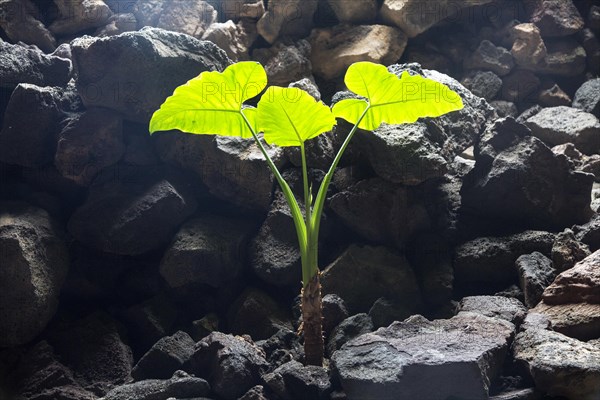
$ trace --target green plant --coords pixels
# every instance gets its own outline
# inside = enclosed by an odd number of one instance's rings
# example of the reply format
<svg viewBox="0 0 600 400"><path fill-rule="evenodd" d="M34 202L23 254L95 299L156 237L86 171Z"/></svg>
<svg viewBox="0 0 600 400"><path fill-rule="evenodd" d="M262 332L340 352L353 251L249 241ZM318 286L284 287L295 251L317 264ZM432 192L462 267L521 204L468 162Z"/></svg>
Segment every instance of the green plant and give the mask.
<svg viewBox="0 0 600 400"><path fill-rule="evenodd" d="M196 134L212 134L254 139L281 188L291 210L300 248L302 269L302 304L305 356L306 364L321 365L323 358L322 316L318 261L318 240L321 217L328 188L336 168L357 129L374 130L383 122L394 124L411 123L422 117L436 117L463 107L460 97L443 84L405 72L399 78L381 65L365 62L356 63L350 66L345 77L345 83L348 89L360 97L342 100L330 108L311 97L308 93L296 88L269 87L262 96L256 108L244 105L244 102L259 95L267 87L267 76L263 67L257 62L241 62L230 66L222 72L205 72L176 89L173 93L154 114L150 123L150 132L175 130ZM308 183L305 142L332 129L336 123L336 117L345 119L354 125L340 148L314 197ZM269 156L259 136L260 131L264 134L264 140L270 145L300 147L304 193L304 215L289 186Z"/></svg>

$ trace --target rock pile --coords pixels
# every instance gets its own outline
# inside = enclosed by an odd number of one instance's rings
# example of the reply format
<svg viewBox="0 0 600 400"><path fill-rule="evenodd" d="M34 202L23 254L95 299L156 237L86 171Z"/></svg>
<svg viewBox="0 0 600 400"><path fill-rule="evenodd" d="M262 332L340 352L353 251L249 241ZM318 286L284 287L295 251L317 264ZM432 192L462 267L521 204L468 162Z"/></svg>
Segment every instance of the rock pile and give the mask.
<svg viewBox="0 0 600 400"><path fill-rule="evenodd" d="M520 399L598 400L600 391L600 77L600 5L570 0L354 0L74 0L0 0L0 394L0 398L84 400L201 400ZM300 262L290 213L257 146L252 141L169 132L148 135L150 116L176 87L204 71L221 71L238 60L258 60L266 67L270 84L299 87L330 105L348 96L342 83L346 67L359 60L383 63L398 76L406 70L442 82L460 95L466 108L440 118L358 132L333 179L320 237L327 367L304 367L299 315ZM336 128L307 145L312 185L318 185L350 127L340 120ZM269 147L270 154L300 199L302 190L298 151Z"/></svg>

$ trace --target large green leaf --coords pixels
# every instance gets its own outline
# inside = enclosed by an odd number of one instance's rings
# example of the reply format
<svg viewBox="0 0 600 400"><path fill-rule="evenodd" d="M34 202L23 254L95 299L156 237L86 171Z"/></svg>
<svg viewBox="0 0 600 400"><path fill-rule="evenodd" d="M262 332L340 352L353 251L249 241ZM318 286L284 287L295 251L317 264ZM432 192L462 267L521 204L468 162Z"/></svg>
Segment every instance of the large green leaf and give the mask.
<svg viewBox="0 0 600 400"><path fill-rule="evenodd" d="M202 72L199 76L176 88L174 92L153 115L150 124L150 132L163 131L177 129L187 133L204 134L212 134L248 138L253 137L241 112L243 102L258 95L267 85L267 75L261 64L256 62L239 62L228 67L222 72ZM256 126L256 113L247 108L244 113L252 126Z"/></svg>
<svg viewBox="0 0 600 400"><path fill-rule="evenodd" d="M349 67L345 77L346 86L351 91L367 99L346 99L334 104L333 111L335 116L356 124L368 106L370 106L359 125L361 129L374 130L383 122L390 124L412 123L423 117L435 117L464 108L460 96L445 85L418 75L412 76L407 72L403 72L400 78L389 72L385 66L368 62L358 62Z"/></svg>
<svg viewBox="0 0 600 400"><path fill-rule="evenodd" d="M258 104L257 110L258 129L264 133L264 137L267 143L282 146L300 146L306 141L332 129L336 122L335 118L328 107L321 102L318 102L306 92L297 88L285 88L272 86L265 93Z"/></svg>

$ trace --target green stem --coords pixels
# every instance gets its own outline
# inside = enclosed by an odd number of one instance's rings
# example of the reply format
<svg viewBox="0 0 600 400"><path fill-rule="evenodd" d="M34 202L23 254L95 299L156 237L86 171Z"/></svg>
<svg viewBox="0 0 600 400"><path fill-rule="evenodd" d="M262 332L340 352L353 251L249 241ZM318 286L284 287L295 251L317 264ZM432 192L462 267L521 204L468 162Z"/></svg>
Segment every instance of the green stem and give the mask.
<svg viewBox="0 0 600 400"><path fill-rule="evenodd" d="M312 242L311 238L313 233L309 227L311 219L311 213L312 205L310 189L308 177L308 172L306 158L306 151L304 142L301 142L300 150L301 150L302 173L303 177L304 198L305 208L305 223L307 227L307 255L306 260L302 260L302 265L303 285L305 288L309 281L314 275L318 269L316 263L311 262L312 257L310 256L313 251L310 244Z"/></svg>
<svg viewBox="0 0 600 400"><path fill-rule="evenodd" d="M307 230L306 223L303 221L301 212L297 202L289 186L282 176L280 172L268 154L260 140L252 125L242 111L240 112L254 139L265 159L269 167L273 173L281 188L287 201L291 211L295 226L300 248L302 261L304 271L304 264L307 257L307 247L308 243L307 236Z"/></svg>
<svg viewBox="0 0 600 400"><path fill-rule="evenodd" d="M312 241L308 243L308 247L316 252L318 245L318 240L315 240L318 236L320 228L321 216L323 209L327 191L331 182L334 173L345 151L358 128L359 125L366 115L371 106L369 103L349 133L335 157L331 165L320 186L314 205L312 219L307 224L307 228L311 233Z"/></svg>

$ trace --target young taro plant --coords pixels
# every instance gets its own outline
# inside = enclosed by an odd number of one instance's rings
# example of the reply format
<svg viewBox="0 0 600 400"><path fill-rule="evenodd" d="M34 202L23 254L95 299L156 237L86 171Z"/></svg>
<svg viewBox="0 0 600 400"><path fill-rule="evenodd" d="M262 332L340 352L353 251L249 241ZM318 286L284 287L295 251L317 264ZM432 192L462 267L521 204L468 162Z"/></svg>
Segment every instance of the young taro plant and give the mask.
<svg viewBox="0 0 600 400"><path fill-rule="evenodd" d="M177 129L186 133L235 136L254 140L281 188L291 210L300 248L302 271L302 304L305 362L310 365L322 365L323 357L322 309L318 262L318 240L321 217L327 192L335 170L357 128L373 131L384 122L390 124L411 123L422 117L435 117L463 108L461 97L442 84L404 71L400 78L390 72L384 66L368 62L359 62L350 66L344 79L347 88L359 96L338 102L331 109L302 90L295 88L269 87L260 99L256 108L243 104L261 93L267 85L267 75L261 64L254 62L239 62L228 67L222 72L205 72L176 89L154 114L150 123L150 133ZM331 130L336 123L336 118L341 118L354 125L340 148L314 197L308 182L305 145L306 141ZM260 132L264 135L264 141L270 145L300 147L304 193L304 214L289 186L269 156L259 136Z"/></svg>

